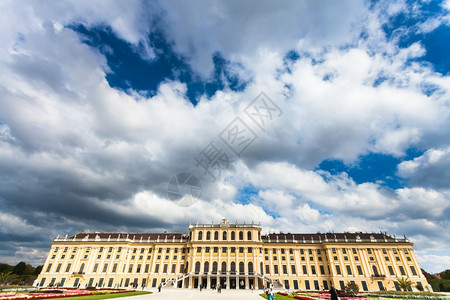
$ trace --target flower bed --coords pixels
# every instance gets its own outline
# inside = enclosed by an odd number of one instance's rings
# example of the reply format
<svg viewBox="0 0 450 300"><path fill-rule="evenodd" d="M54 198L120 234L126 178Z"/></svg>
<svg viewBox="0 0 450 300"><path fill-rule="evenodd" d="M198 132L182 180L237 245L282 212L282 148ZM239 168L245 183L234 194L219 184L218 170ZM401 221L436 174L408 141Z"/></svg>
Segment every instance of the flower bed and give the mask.
<svg viewBox="0 0 450 300"><path fill-rule="evenodd" d="M34 291L39 289L35 287L28 287L24 288L16 287L15 288L11 288L1 289L1 291L0 293L9 292L17 292L30 291Z"/></svg>
<svg viewBox="0 0 450 300"><path fill-rule="evenodd" d="M277 292L277 294L293 298L293 299L306 300L330 300L331 296L329 292L327 291L294 291L296 292L289 293L289 294L285 292ZM343 296L339 296L340 300L373 300L375 299L361 296L350 297L344 293L340 293L338 294ZM443 300L441 299L435 299L438 300Z"/></svg>
<svg viewBox="0 0 450 300"><path fill-rule="evenodd" d="M298 296L294 296L294 299L307 300L316 300L316 299L309 297L304 296L300 296L296 295Z"/></svg>
<svg viewBox="0 0 450 300"><path fill-rule="evenodd" d="M431 299L435 300L450 299L450 296L438 296L420 295L408 294L404 295L398 294L385 294L373 293L369 293L368 296L380 297L391 298L399 298L418 299Z"/></svg>
<svg viewBox="0 0 450 300"><path fill-rule="evenodd" d="M38 291L34 291L27 293L13 293L15 292L8 293L4 293L0 294L0 299L22 300L37 299L50 299L70 297L79 296L85 296L99 294L114 294L119 293L134 292L129 290L123 289L113 289L83 290L75 288L67 288L62 289L43 289Z"/></svg>

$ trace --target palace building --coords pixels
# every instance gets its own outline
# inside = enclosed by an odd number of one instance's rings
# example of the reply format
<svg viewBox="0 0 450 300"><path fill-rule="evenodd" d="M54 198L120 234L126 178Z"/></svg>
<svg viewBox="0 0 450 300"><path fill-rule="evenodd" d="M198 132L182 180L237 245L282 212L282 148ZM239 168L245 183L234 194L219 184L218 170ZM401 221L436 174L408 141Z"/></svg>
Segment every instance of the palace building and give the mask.
<svg viewBox="0 0 450 300"><path fill-rule="evenodd" d="M42 271L38 278L38 286L59 285L69 287L83 286L124 287L136 286L150 288L158 286L180 288L214 288L220 283L223 289L260 289L266 286L298 290L316 290L329 289L331 284L341 290L349 282L357 283L361 291L398 290L397 278L409 278L413 283L413 290L421 289L428 290L428 285L414 253L413 245L406 237L400 238L383 233L323 233L307 234L295 233L261 234L261 226L252 222L248 224L231 223L224 219L220 223L202 224L197 223L189 226L189 234L173 233L117 233L83 232L70 237L56 238L51 244L51 248Z"/></svg>

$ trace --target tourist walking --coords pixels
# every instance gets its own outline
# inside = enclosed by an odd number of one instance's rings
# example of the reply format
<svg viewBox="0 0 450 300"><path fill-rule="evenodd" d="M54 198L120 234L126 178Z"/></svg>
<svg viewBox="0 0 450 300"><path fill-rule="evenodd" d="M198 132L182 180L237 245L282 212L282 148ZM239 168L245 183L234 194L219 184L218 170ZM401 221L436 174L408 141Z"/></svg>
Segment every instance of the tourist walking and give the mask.
<svg viewBox="0 0 450 300"><path fill-rule="evenodd" d="M275 300L275 298L274 293L272 287L269 292L268 299L271 300Z"/></svg>
<svg viewBox="0 0 450 300"><path fill-rule="evenodd" d="M338 297L336 289L335 290L334 286L331 286L330 290L329 292L331 296L331 300L338 300Z"/></svg>

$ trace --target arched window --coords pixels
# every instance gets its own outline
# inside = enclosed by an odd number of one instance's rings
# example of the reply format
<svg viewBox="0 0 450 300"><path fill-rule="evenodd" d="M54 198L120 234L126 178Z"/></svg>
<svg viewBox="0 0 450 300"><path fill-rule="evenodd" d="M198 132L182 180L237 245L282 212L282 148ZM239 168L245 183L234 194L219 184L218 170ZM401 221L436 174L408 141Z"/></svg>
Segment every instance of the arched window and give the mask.
<svg viewBox="0 0 450 300"><path fill-rule="evenodd" d="M227 233L225 230L223 233L223 240L227 240Z"/></svg>
<svg viewBox="0 0 450 300"><path fill-rule="evenodd" d="M261 234L262 233L258 232L258 239L260 242L261 238Z"/></svg>
<svg viewBox="0 0 450 300"><path fill-rule="evenodd" d="M218 231L215 231L214 234L214 240L218 240L219 239L219 235Z"/></svg>
<svg viewBox="0 0 450 300"><path fill-rule="evenodd" d="M239 233L239 240L243 240L244 238L243 237L243 233L241 230Z"/></svg>
<svg viewBox="0 0 450 300"><path fill-rule="evenodd" d="M189 270L189 261L188 263L187 261L184 269L184 273L187 273Z"/></svg>
<svg viewBox="0 0 450 300"><path fill-rule="evenodd" d="M226 265L227 265L225 261L223 261L222 264L221 272L224 273L226 272Z"/></svg>
<svg viewBox="0 0 450 300"><path fill-rule="evenodd" d="M202 240L202 233L201 230L198 234L198 240Z"/></svg>
<svg viewBox="0 0 450 300"><path fill-rule="evenodd" d="M230 270L231 274L235 274L236 270L236 265L234 261L232 261L230 266Z"/></svg>
<svg viewBox="0 0 450 300"><path fill-rule="evenodd" d="M207 231L206 236L206 240L210 240L211 236L210 238L210 231Z"/></svg>
<svg viewBox="0 0 450 300"><path fill-rule="evenodd" d="M263 263L264 262L260 262L260 273L263 274L264 274Z"/></svg>
<svg viewBox="0 0 450 300"><path fill-rule="evenodd" d="M235 232L233 232L235 231L231 232L231 240L235 240Z"/></svg>
<svg viewBox="0 0 450 300"><path fill-rule="evenodd" d="M212 267L212 272L213 274L217 274L218 268L218 263L215 261L214 260Z"/></svg>
<svg viewBox="0 0 450 300"><path fill-rule="evenodd" d="M247 234L247 240L252 240L252 235L251 231L248 231Z"/></svg>
<svg viewBox="0 0 450 300"><path fill-rule="evenodd" d="M253 264L254 263L250 262L248 264L248 273L251 275L253 275L253 271L254 273L253 268Z"/></svg>
<svg viewBox="0 0 450 300"><path fill-rule="evenodd" d="M239 264L239 269L240 275L244 275L245 273L245 269L244 262L241 261Z"/></svg>
<svg viewBox="0 0 450 300"><path fill-rule="evenodd" d="M200 263L198 260L195 265L195 273L198 274L200 273Z"/></svg>
<svg viewBox="0 0 450 300"><path fill-rule="evenodd" d="M207 260L204 264L204 273L208 273L209 271L209 263Z"/></svg>
<svg viewBox="0 0 450 300"><path fill-rule="evenodd" d="M79 270L79 273L82 274L84 270L85 265L86 264L82 263Z"/></svg>

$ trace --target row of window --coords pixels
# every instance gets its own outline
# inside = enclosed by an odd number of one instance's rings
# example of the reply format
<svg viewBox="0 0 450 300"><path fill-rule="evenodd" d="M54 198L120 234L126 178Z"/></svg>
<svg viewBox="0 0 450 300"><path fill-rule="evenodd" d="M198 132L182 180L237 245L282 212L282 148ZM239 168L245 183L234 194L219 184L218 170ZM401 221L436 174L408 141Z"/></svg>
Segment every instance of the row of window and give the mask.
<svg viewBox="0 0 450 300"><path fill-rule="evenodd" d="M197 247L197 252L201 252L204 248L206 254L207 253L211 253L210 252L212 248L214 254L219 252L219 248L222 248L222 253L226 253L228 248L230 248L230 253L235 253L237 248L239 252L240 253L244 253L246 248L247 249L247 253L252 253L253 249L253 247ZM288 251L290 255L295 253L293 248L286 249L282 248L271 248L271 252L274 254L277 254L277 250L281 250L280 251L282 255L287 254ZM311 255L313 254L312 249L300 249L300 254L303 255L307 253ZM266 248L264 250L264 254L268 254L270 249ZM319 256L322 253L320 249L315 250ZM262 253L262 248L259 248L259 252ZM313 260L313 256L309 259ZM321 256L318 260L322 260Z"/></svg>
<svg viewBox="0 0 450 300"><path fill-rule="evenodd" d="M245 252L245 249L247 249L247 253L251 253L253 252L253 248L251 247L229 247L230 249L230 253L236 253L236 248L240 254ZM197 247L197 253L203 252L202 251L203 249L205 253L210 253L211 249L213 253L218 253L219 251L219 247ZM221 247L222 249L221 253L227 253L227 251L228 247ZM261 250L260 248L260 252L261 254Z"/></svg>
<svg viewBox="0 0 450 300"><path fill-rule="evenodd" d="M286 260L286 256L281 256L281 260L284 261ZM276 261L278 258L277 256L273 256L272 259ZM314 257L309 257L310 262L311 261L314 261ZM269 256L265 256L264 258L265 260L269 260ZM290 256L290 260L295 260L294 256ZM301 257L301 261L306 261L305 257ZM322 256L318 257L318 261L322 261L322 257L320 257Z"/></svg>
<svg viewBox="0 0 450 300"><path fill-rule="evenodd" d="M190 248L168 248L164 251L169 254L172 249L174 254L179 252L183 253L189 253ZM139 253L143 254L144 252L145 254L145 248L141 248ZM90 254L84 254L83 259L88 259L89 255ZM122 247L117 248L117 253L118 253L122 252ZM138 253L137 248L133 248L132 253ZM67 255L63 254L62 254L60 258L61 259L65 259ZM99 253L103 253L103 247L99 247ZM107 254L105 259L109 259L111 258L111 254ZM162 253L164 249L160 248L159 247L158 252L158 253ZM87 247L85 252L88 253L90 252L90 247ZM101 259L102 254L98 254L96 259ZM152 248L148 248L148 254L152 253ZM112 252L113 247L109 247L108 253ZM57 255L53 254L50 259L55 259ZM70 254L70 259L74 259L75 255L73 253L71 256ZM117 259L121 258L120 257L119 253L114 257ZM54 252L57 252L58 248L59 247L56 247ZM139 259L143 259L143 258L142 254L139 258ZM133 254L132 259L135 259L135 256ZM150 256L148 256L147 259L150 259ZM65 252L67 251L63 251L63 253Z"/></svg>
<svg viewBox="0 0 450 300"><path fill-rule="evenodd" d="M372 266L373 276L376 277L384 277L384 275L379 274L378 270L376 266ZM348 275L353 275L352 270L350 265L346 265L347 276ZM394 271L393 266L389 265L388 268L389 272L391 276L395 276L395 272ZM398 266L399 269L402 276L406 276L407 275L403 267L404 266ZM342 275L340 266L339 265L335 265L336 273L338 275ZM413 276L417 276L417 272L414 266L410 266L411 272ZM363 275L363 273L362 269L360 265L355 266L357 267L358 275Z"/></svg>
<svg viewBox="0 0 450 300"><path fill-rule="evenodd" d="M228 240L228 232L223 230L222 235L222 240ZM236 240L236 232L232 231L231 230L230 236L230 240ZM205 238L205 240L211 240L211 233L210 231L206 231ZM220 232L216 231L212 234L214 235L213 239L217 241L219 240L219 233ZM244 233L243 231L239 231L238 236L240 241L244 240ZM203 240L203 231L199 231L197 236L198 240ZM252 240L252 233L251 231L247 231L247 240L251 241ZM261 238L260 232L258 232L258 240L262 239Z"/></svg>
<svg viewBox="0 0 450 300"><path fill-rule="evenodd" d="M348 252L346 248L333 248L331 249L333 254L336 254L338 249L342 250L342 253L345 254ZM392 248L392 252L395 254L397 254L399 253L398 249L399 250L401 251L402 249ZM383 254L387 254L389 250L390 249L382 248L381 249ZM372 248L367 248L367 252L368 254L372 254L373 250ZM357 248L352 248L351 250L353 254L357 254ZM405 254L409 254L409 250L407 248L403 248L403 251Z"/></svg>
<svg viewBox="0 0 450 300"><path fill-rule="evenodd" d="M289 252L289 254L294 254L294 249L292 248L287 249L281 248L264 248L264 253L267 254L270 252L268 251L272 251L273 254L277 254L277 250L280 250L281 254L285 254L285 253ZM314 254L313 253L313 249L299 249L301 255L303 255L306 253L308 253L310 255ZM321 249L316 249L316 253L319 255L322 253Z"/></svg>
<svg viewBox="0 0 450 300"><path fill-rule="evenodd" d="M131 248L133 249L127 249L127 254L131 250L133 254L140 253L142 254L146 252L146 249L149 254L153 252L153 248ZM189 248L171 248L169 247L165 249L165 253L169 253L172 249L174 253L178 253L180 251L183 253L189 252ZM112 253L114 248L114 247L99 247L98 253L105 253L103 252ZM91 247L85 247L87 248L82 248L86 253L90 253ZM67 253L69 247L64 247L62 253ZM76 253L78 249L79 248L75 247L72 249L72 253ZM59 247L55 247L53 251L54 253L58 253ZM117 253L121 253L122 251L122 247L118 247L117 249ZM163 248L158 248L158 253L162 253L163 252Z"/></svg>
<svg viewBox="0 0 450 300"><path fill-rule="evenodd" d="M85 263L82 263L77 273L79 274L83 274L85 270ZM108 270L109 263L104 263L102 269L101 273L106 273ZM93 268L92 273L96 273L99 272L99 263L95 263ZM118 263L114 263L112 268L111 273L116 273L117 271ZM55 273L57 273L61 272L62 264L63 263L59 263L56 268ZM137 264L135 272L140 274L142 265L141 264ZM65 273L69 273L72 266L72 264L68 263L65 270ZM130 264L128 267L128 273L132 273L134 269L134 264ZM47 267L46 271L48 274L51 270L53 264L51 262ZM144 272L147 273L149 272L149 268L150 264L145 264L145 267ZM126 269L126 265L124 265L123 268L122 272L125 273ZM183 266L183 264L180 265Z"/></svg>
<svg viewBox="0 0 450 300"><path fill-rule="evenodd" d="M233 260L230 264L229 269L228 271L232 273L237 271L236 270L236 264ZM212 263L212 270L211 268L212 273L217 273L218 271L218 262L216 261ZM198 260L195 265L195 273L198 274L201 272L201 264ZM223 261L221 265L221 270L219 271L223 273L227 272L227 262ZM208 273L210 264L207 260L203 266L203 271L204 273ZM244 272L245 266L244 262L241 261L239 264L239 271L242 275ZM254 272L253 267L253 262L248 262L248 273L250 274Z"/></svg>
<svg viewBox="0 0 450 300"><path fill-rule="evenodd" d="M369 261L375 261L375 258L372 256L370 256L369 259ZM349 257L347 256L343 256L345 262L349 260ZM389 257L387 256L385 256L384 259L386 261L390 261ZM396 256L395 259L397 261L401 261L400 257L398 256ZM338 256L333 256L333 260L339 260ZM357 256L355 256L354 259L355 261L359 261L359 257ZM407 261L412 261L411 257L407 256L409 257L406 257ZM312 260L313 258L311 257L310 259Z"/></svg>

